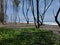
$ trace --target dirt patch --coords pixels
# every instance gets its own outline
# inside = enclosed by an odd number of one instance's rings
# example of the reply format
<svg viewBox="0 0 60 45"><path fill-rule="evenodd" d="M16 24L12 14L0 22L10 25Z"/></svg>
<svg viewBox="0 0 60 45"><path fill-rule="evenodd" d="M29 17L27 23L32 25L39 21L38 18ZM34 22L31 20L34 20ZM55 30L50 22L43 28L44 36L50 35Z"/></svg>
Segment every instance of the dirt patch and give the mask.
<svg viewBox="0 0 60 45"><path fill-rule="evenodd" d="M14 25L16 24L10 24L2 25L1 23L0 27L4 27L11 28L34 28L35 27L33 23L28 24L24 23L22 23L18 24ZM56 25L43 25L41 26L40 27L40 28L53 31L55 33L60 33L60 27L59 27Z"/></svg>

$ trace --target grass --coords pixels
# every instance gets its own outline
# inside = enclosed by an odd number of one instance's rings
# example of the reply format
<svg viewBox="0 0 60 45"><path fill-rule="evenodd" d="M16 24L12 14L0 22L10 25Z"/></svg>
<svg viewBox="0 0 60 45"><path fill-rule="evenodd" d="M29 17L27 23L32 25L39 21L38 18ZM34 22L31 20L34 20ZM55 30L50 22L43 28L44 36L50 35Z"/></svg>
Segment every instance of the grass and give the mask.
<svg viewBox="0 0 60 45"><path fill-rule="evenodd" d="M44 29L31 28L23 28L19 29L5 28L0 28L0 45L39 45L37 44L42 45L60 45L59 36L54 34L52 31L42 30Z"/></svg>

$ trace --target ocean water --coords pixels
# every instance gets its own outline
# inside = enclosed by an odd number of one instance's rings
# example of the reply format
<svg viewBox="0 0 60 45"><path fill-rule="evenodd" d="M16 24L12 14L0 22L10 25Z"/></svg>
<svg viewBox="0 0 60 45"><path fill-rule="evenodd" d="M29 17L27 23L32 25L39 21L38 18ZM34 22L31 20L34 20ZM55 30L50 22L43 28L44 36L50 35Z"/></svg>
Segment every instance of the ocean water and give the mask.
<svg viewBox="0 0 60 45"><path fill-rule="evenodd" d="M59 25L55 22L43 22L43 24L50 25ZM27 23L25 22L20 22L23 23ZM35 23L33 22L28 22L31 23Z"/></svg>
<svg viewBox="0 0 60 45"><path fill-rule="evenodd" d="M53 25L59 25L55 22L45 22L42 24Z"/></svg>

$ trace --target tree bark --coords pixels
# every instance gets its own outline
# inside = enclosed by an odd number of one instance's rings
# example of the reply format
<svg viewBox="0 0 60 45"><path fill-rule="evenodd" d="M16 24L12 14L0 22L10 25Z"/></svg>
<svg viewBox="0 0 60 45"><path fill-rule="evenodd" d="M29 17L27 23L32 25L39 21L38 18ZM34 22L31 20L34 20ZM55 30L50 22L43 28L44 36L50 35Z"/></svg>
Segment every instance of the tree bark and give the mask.
<svg viewBox="0 0 60 45"><path fill-rule="evenodd" d="M55 20L59 27L60 27L60 24L58 20L58 16L60 11L60 8L59 8L55 17Z"/></svg>
<svg viewBox="0 0 60 45"><path fill-rule="evenodd" d="M4 23L4 11L3 0L1 0L0 3L0 21L3 25Z"/></svg>
<svg viewBox="0 0 60 45"><path fill-rule="evenodd" d="M40 25L39 22L39 0L36 0L37 10L37 27L38 29Z"/></svg>

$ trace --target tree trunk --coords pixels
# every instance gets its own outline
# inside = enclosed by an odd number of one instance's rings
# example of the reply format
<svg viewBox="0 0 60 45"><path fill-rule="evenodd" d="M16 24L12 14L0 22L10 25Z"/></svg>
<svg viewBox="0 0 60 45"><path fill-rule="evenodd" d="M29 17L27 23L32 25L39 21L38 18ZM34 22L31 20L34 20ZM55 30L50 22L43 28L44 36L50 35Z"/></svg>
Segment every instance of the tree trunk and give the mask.
<svg viewBox="0 0 60 45"><path fill-rule="evenodd" d="M37 27L38 29L40 25L39 22L39 0L36 0L37 10Z"/></svg>
<svg viewBox="0 0 60 45"><path fill-rule="evenodd" d="M37 29L36 21L36 18L34 12L34 4L33 0L32 1L31 9L34 20L34 24Z"/></svg>
<svg viewBox="0 0 60 45"><path fill-rule="evenodd" d="M3 0L1 0L0 3L0 21L3 25L4 23L4 9L3 4Z"/></svg>
<svg viewBox="0 0 60 45"><path fill-rule="evenodd" d="M55 17L55 20L59 27L60 27L60 24L58 20L58 16L60 11L60 8L59 8Z"/></svg>
<svg viewBox="0 0 60 45"><path fill-rule="evenodd" d="M27 21L27 24L29 24L29 21Z"/></svg>

